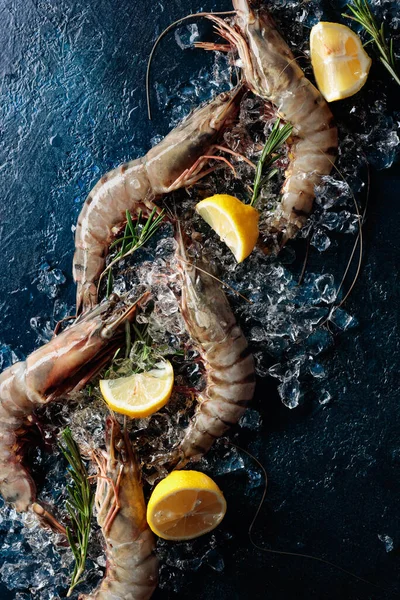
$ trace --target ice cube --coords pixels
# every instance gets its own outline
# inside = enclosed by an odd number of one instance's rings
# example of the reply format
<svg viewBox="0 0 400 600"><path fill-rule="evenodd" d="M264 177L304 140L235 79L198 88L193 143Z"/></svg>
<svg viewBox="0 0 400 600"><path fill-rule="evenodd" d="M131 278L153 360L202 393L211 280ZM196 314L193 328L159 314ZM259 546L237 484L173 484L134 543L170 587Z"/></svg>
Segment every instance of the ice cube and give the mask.
<svg viewBox="0 0 400 600"><path fill-rule="evenodd" d="M265 485L265 478L263 472L258 469L257 470L250 467L246 469L249 485L250 490L249 495L252 496L252 490L261 486L261 485Z"/></svg>
<svg viewBox="0 0 400 600"><path fill-rule="evenodd" d="M321 230L316 230L312 236L310 244L315 247L319 252L322 252L328 249L331 244L331 242L327 234Z"/></svg>
<svg viewBox="0 0 400 600"><path fill-rule="evenodd" d="M266 332L263 328L259 326L256 326L251 329L250 334L250 339L257 342L262 341L264 340L266 336Z"/></svg>
<svg viewBox="0 0 400 600"><path fill-rule="evenodd" d="M301 367L304 361L304 357L296 358L283 363L278 363L274 365L268 370L268 374L279 379L281 381L288 381L299 376Z"/></svg>
<svg viewBox="0 0 400 600"><path fill-rule="evenodd" d="M4 562L0 569L0 574L1 580L10 590L19 589L27 589L31 583L32 571L39 566L37 563L29 558L22 555L17 563Z"/></svg>
<svg viewBox="0 0 400 600"><path fill-rule="evenodd" d="M226 448L222 446L222 453L218 447L218 451L214 450L212 454L208 454L203 460L204 467L215 475L223 475L243 470L245 468L244 461L238 450L234 447Z"/></svg>
<svg viewBox="0 0 400 600"><path fill-rule="evenodd" d="M175 253L177 247L177 243L175 239L173 238L164 238L159 241L156 248L156 256L160 256L164 258L164 257Z"/></svg>
<svg viewBox="0 0 400 600"><path fill-rule="evenodd" d="M63 285L66 281L66 277L60 269L56 268L51 268L48 263L43 263L39 270L37 280L38 278L37 288L40 292L44 293L50 298L55 298L59 292L59 286Z"/></svg>
<svg viewBox="0 0 400 600"><path fill-rule="evenodd" d="M190 24L183 27L181 27L175 30L175 38L176 42L181 49L184 50L188 48L192 48L195 41L199 37L199 33L197 24Z"/></svg>
<svg viewBox="0 0 400 600"><path fill-rule="evenodd" d="M325 370L322 364L316 362L311 358L309 366L309 371L312 376L318 379L324 378L325 376Z"/></svg>
<svg viewBox="0 0 400 600"><path fill-rule="evenodd" d="M297 378L293 377L293 378L286 380L278 386L278 391L282 401L284 405L291 409L295 408L299 405L300 395L300 386L299 382Z"/></svg>
<svg viewBox="0 0 400 600"><path fill-rule="evenodd" d="M4 344L0 344L0 371L4 370L20 360L24 360L25 357L19 352L14 351L9 345Z"/></svg>
<svg viewBox="0 0 400 600"><path fill-rule="evenodd" d="M224 560L220 553L215 549L211 548L203 557L203 562L210 566L214 571L221 572L224 570L225 566Z"/></svg>
<svg viewBox="0 0 400 600"><path fill-rule="evenodd" d="M321 327L315 331L306 339L305 344L309 353L314 356L319 354L325 351L330 348L333 344L333 338L327 329Z"/></svg>
<svg viewBox="0 0 400 600"><path fill-rule="evenodd" d="M315 285L317 289L320 293L320 299L324 302L330 304L335 300L336 296L336 289L333 275L329 274L325 274L318 277L315 281Z"/></svg>
<svg viewBox="0 0 400 600"><path fill-rule="evenodd" d="M385 534L378 534L379 541L383 542L383 543L385 547L385 551L388 553L394 550L394 544L393 539L389 536Z"/></svg>
<svg viewBox="0 0 400 600"><path fill-rule="evenodd" d="M333 323L340 329L344 331L350 328L357 326L358 323L356 319L341 308L336 308L329 314L329 320Z"/></svg>
<svg viewBox="0 0 400 600"><path fill-rule="evenodd" d="M262 420L259 412L255 409L247 408L246 413L240 418L239 424L241 427L255 431L260 429L262 425Z"/></svg>
<svg viewBox="0 0 400 600"><path fill-rule="evenodd" d="M329 403L332 399L332 397L329 391L324 389L320 391L318 398L318 400L321 405L325 405Z"/></svg>

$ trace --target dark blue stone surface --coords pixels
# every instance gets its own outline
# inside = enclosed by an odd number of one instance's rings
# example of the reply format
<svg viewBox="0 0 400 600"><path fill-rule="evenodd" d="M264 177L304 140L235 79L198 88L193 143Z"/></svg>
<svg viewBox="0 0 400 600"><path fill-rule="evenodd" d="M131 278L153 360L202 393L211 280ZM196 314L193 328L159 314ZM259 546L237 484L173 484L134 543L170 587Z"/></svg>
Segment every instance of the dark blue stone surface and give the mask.
<svg viewBox="0 0 400 600"><path fill-rule="evenodd" d="M122 161L145 153L154 135L168 132L170 115L156 108L154 122L146 119L144 79L146 60L155 35L176 18L201 9L230 9L230 2L166 0L162 2L89 0L1 0L0 21L0 291L1 325L0 342L25 355L35 347L37 335L30 325L31 316L51 317L55 300L37 289L44 277L56 284L58 302L74 303L74 287L71 276L73 237L71 230L86 195L99 176ZM398 580L400 541L399 504L400 331L399 324L400 204L400 170L397 164L388 171L372 171L372 191L365 233L365 258L361 277L347 307L358 318L359 327L340 337L325 362L334 393L334 401L325 407L310 402L291 412L278 399L275 380L260 381L255 405L263 415L262 431L243 433L239 441L257 455L269 474L268 494L254 531L255 542L278 550L307 553L326 558L363 577L400 593ZM235 490L228 475L223 478L229 508L224 527L234 535L223 547L225 569L220 573L207 566L186 575L179 594L165 589L157 592L155 598L210 599L233 600L246 598L280 600L302 599L347 600L385 599L393 596L319 562L261 552L250 544L247 530L258 504L261 488L249 491L245 478ZM172 88L177 83L189 79L191 70L211 63L211 57L188 50L182 53L176 44L165 42L158 52L154 78ZM388 553L378 535L392 537L394 549ZM0 587L0 597L5 600L16 596ZM389 93L398 99L398 89L389 85ZM332 16L335 8L327 3L325 9Z"/></svg>

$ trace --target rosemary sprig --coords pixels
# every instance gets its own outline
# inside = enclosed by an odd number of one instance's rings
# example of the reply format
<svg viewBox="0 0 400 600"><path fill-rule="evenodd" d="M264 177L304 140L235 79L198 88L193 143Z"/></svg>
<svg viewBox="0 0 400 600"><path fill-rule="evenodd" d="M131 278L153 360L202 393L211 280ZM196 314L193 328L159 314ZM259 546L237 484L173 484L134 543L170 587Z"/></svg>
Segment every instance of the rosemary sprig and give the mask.
<svg viewBox="0 0 400 600"><path fill-rule="evenodd" d="M389 43L386 40L383 21L380 26L371 10L368 0L353 0L353 4L347 4L347 8L351 11L352 15L346 14L341 15L360 24L371 37L367 43L373 42L376 46L380 55L380 60L396 82L400 85L400 78L397 69L393 46L393 40L391 37Z"/></svg>
<svg viewBox="0 0 400 600"><path fill-rule="evenodd" d="M75 563L67 596L70 597L75 587L82 582L82 577L85 567L91 525L91 521L93 502L94 497L89 484L87 472L82 460L78 445L73 438L70 428L66 428L62 433L62 439L63 443L60 447L65 458L68 462L70 466L68 471L72 478L72 484L67 486L68 499L66 503L66 507L72 522L72 527L66 529L68 541L75 559Z"/></svg>
<svg viewBox="0 0 400 600"><path fill-rule="evenodd" d="M250 204L253 207L259 196L260 191L264 184L276 174L277 170L276 168L271 168L274 163L282 156L278 151L289 137L291 135L293 128L290 123L286 123L281 128L281 122L279 117L273 127L264 147L257 164L252 196ZM266 169L270 170L265 174Z"/></svg>
<svg viewBox="0 0 400 600"><path fill-rule="evenodd" d="M145 365L147 370L153 367L156 360L156 354L152 346L152 340L148 332L148 324L141 327L134 323L131 324L135 335L135 341L132 347L132 354L135 358L137 365ZM140 366L138 366L132 370L135 374L142 370Z"/></svg>
<svg viewBox="0 0 400 600"><path fill-rule="evenodd" d="M107 379L117 376L128 376L152 368L158 359L158 355L152 347L152 341L148 333L148 324L140 325L133 323L126 326L125 335L125 355L121 356L121 347L116 351L110 365L103 374L103 378Z"/></svg>
<svg viewBox="0 0 400 600"><path fill-rule="evenodd" d="M136 223L134 224L130 213L126 210L126 219L127 221L123 237L116 240L110 245L110 250L116 246L121 245L120 249L114 258L104 270L101 274L99 280L99 285L104 275L108 273L107 284L107 296L111 295L113 282L112 267L122 259L132 254L144 245L153 236L160 226L164 216L164 210L156 215L157 208L154 208L146 221L142 225L142 213L140 210L138 216Z"/></svg>

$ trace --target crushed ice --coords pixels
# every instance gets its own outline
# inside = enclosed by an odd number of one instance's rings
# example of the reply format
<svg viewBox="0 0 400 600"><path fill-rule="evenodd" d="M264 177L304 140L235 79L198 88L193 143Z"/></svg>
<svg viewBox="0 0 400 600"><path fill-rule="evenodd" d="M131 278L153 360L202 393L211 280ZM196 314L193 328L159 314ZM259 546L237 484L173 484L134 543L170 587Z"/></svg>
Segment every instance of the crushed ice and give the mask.
<svg viewBox="0 0 400 600"><path fill-rule="evenodd" d="M303 382L314 382L318 403L324 407L333 401L326 383L327 376L323 354L333 347L333 332L343 332L357 325L356 317L337 305L344 292L339 290L341 273L327 271L318 259L312 269L308 268L300 286L295 265L299 258L298 242L285 248L276 259L255 251L244 265L236 266L231 256L213 235L206 235L204 248L220 266L223 279L253 303L248 305L229 295L252 348L259 377L275 377L282 402L290 409L297 407L304 393ZM300 237L307 237L318 255L329 256L347 238L353 243L359 229L360 215L346 181L350 183L354 194L365 194L365 158L376 168L388 168L394 161L400 144L398 116L390 114L380 82L371 82L371 93L367 97L357 96L349 112L351 125L338 123L342 135L338 165L340 172L327 177L317 191L316 210ZM28 518L2 504L0 516L0 537L4 561L0 569L1 580L15 595L16 600L52 600L64 595L72 562L71 552ZM179 279L174 272L173 258L175 243L168 225L137 257L137 272L129 277L115 277L116 291L123 293L128 289L139 290L143 284L152 289L155 310L149 316L141 315L142 324L147 324L153 340L165 355L176 353L175 367L178 385L201 387L202 373L194 352L186 348L184 356L177 354L187 340L176 297L179 290ZM62 506L65 501L65 466L54 445L54 439L59 429L69 424L82 447L103 445L105 406L99 398L78 397L74 404L56 404L46 410L44 436L48 443L53 443L53 454L37 452L35 468L47 472L39 490L42 498ZM197 570L204 565L220 573L224 568L223 546L231 534L222 529L207 537L174 546L162 541L157 546L162 561L160 587L179 592L184 570ZM217 52L212 72L202 69L190 80L169 89L157 82L156 91L159 107L168 111L172 128L194 107L232 85L233 67L226 56ZM177 393L168 406L155 415L136 421L132 433L134 439L143 439L143 449L155 454L178 440L194 402L185 395ZM39 293L55 300L53 314L32 316L31 325L40 344L49 340L56 322L73 311L56 297L67 280L61 270L44 262L38 269L34 282ZM263 475L237 448L218 443L200 465L212 476L231 477L247 476L246 494L263 484ZM273 9L276 17L290 30L287 36L300 52L308 52L305 32L324 15L316 0L301 5L291 0L278 0ZM240 152L243 144L254 161L274 118L274 110L264 112L264 131L250 138L248 131L260 118L260 102L248 96L243 100L241 121L246 127L226 133L224 142ZM105 565L99 535L94 532L86 582L79 591L89 591L103 574ZM203 193L238 188L230 172L220 171L204 185ZM199 35L197 25L180 26L175 32L175 41L182 50L189 50ZM258 432L262 427L261 416L256 409L249 409L238 424L243 431ZM282 181L280 176L263 191L260 206L267 212L273 205ZM7 345L0 344L0 371L24 357ZM89 180L79 180L76 204L80 204L99 170L95 164ZM384 2L392 30L399 30L399 18L389 3ZM378 534L387 553L393 551L394 543L390 535ZM236 167L240 176L249 176L249 167L243 162ZM160 475L145 471L146 485L151 485ZM54 147L61 143L59 135L49 138ZM204 224L194 218L195 225L205 233ZM310 72L309 63L302 60L306 73ZM195 200L197 191L189 191L188 196ZM152 141L153 145L160 140L157 136ZM193 207L190 200L185 208ZM330 327L320 326L329 321ZM89 158L82 154L82 162Z"/></svg>
<svg viewBox="0 0 400 600"><path fill-rule="evenodd" d="M384 534L378 534L378 539L384 544L385 550L388 553L394 550L394 543L392 538L388 535Z"/></svg>

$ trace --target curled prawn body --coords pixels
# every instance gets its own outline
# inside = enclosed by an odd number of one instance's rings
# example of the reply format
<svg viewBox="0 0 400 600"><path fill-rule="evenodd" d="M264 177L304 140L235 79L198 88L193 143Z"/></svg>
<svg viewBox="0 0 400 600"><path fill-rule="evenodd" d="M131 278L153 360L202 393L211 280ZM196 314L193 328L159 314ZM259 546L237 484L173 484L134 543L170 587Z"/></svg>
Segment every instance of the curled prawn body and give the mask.
<svg viewBox="0 0 400 600"><path fill-rule="evenodd" d="M97 289L95 284L104 267L109 245L116 230L124 224L127 209L131 214L137 214L140 210L147 215L154 207L154 200L175 190L192 184L209 171L201 171L205 163L204 155L210 152L222 129L235 119L239 106L242 90L240 86L232 91L222 93L209 103L193 112L186 120L172 131L143 157L121 165L101 178L87 197L78 219L75 237L75 253L73 261L73 275L77 285L77 314L97 304Z"/></svg>
<svg viewBox="0 0 400 600"><path fill-rule="evenodd" d="M146 600L150 598L158 583L158 560L154 554L155 538L146 521L146 510L141 481L139 466L126 431L122 433L119 424L109 416L106 423L106 434L107 454L95 456L99 470L95 501L98 523L101 527L106 544L107 567L105 576L97 589L89 595L81 595L79 600Z"/></svg>
<svg viewBox="0 0 400 600"><path fill-rule="evenodd" d="M121 313L118 307L119 299L116 295L97 307L43 346L28 356L26 360L14 364L0 375L0 492L6 501L12 503L18 511L26 511L31 507L39 518L46 516L43 508L36 501L36 486L30 474L23 464L23 440L33 414L36 409L67 393L84 385L106 362L112 349L116 347L122 323L133 316L135 306Z"/></svg>
<svg viewBox="0 0 400 600"><path fill-rule="evenodd" d="M206 272L206 264L199 263L200 270L183 259L181 265L183 282L182 286L181 311L189 334L195 347L199 350L205 369L205 388L199 395L195 414L175 452L179 459L178 468L182 468L189 460L198 459L208 451L216 438L220 437L241 418L253 396L255 387L255 371L253 357L249 350L246 338L238 325L220 284ZM181 240L178 259L185 256L183 244Z"/></svg>
<svg viewBox="0 0 400 600"><path fill-rule="evenodd" d="M275 105L279 116L293 126L293 142L289 152L290 163L285 175L281 201L270 217L268 227L272 233L276 233L281 245L288 239L294 237L299 229L304 225L312 209L315 196L314 188L321 183L322 177L330 173L334 164L338 148L338 134L330 108L320 93L305 76L295 59L290 49L277 30L273 20L265 8L253 9L251 0L233 0L233 6L236 11L235 26L231 27L221 18L214 16L208 17L216 23L216 30L236 48L239 54L244 78L249 88L257 95ZM196 44L207 49L212 48L212 44Z"/></svg>

